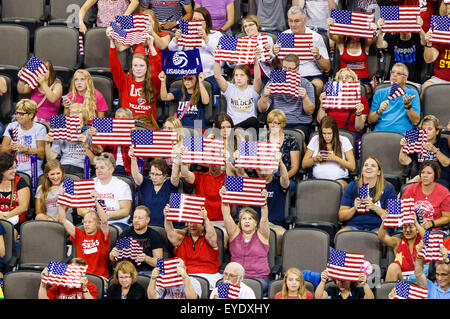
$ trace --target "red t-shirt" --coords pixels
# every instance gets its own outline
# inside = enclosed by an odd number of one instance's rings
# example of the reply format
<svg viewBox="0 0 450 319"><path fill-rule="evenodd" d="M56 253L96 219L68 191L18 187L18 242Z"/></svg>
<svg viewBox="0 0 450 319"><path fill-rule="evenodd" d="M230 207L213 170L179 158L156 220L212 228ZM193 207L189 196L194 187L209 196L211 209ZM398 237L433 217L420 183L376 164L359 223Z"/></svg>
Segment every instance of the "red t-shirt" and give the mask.
<svg viewBox="0 0 450 319"><path fill-rule="evenodd" d="M394 262L398 264L400 267L402 272L407 272L414 271L414 265L417 255L416 247L422 239L422 238L418 233L415 242L413 246L413 253L411 256L411 252L409 248L407 240L403 237L395 253L396 254L396 258Z"/></svg>
<svg viewBox="0 0 450 319"><path fill-rule="evenodd" d="M306 294L306 299L314 299L313 294L309 291L307 289ZM282 293L280 290L274 297L274 299L281 299L282 297ZM288 299L299 299L296 297L288 297Z"/></svg>
<svg viewBox="0 0 450 319"><path fill-rule="evenodd" d="M122 68L117 52L116 48L110 48L109 54L110 62L110 68L114 82L118 88L122 107L128 108L132 111L133 116L154 114L153 115L156 122L157 118L156 105L160 90L161 84L160 80L158 79L158 75L161 71L161 56L157 54L154 56L149 55L150 68L152 83L154 90L154 99L153 103L150 103L141 97L140 95L144 81L139 82L132 80L131 76L125 73Z"/></svg>
<svg viewBox="0 0 450 319"><path fill-rule="evenodd" d="M338 128L344 128L348 118L350 110L336 110L330 109L327 114L329 116L333 117L336 121ZM353 109L347 128L348 131L356 132L355 125L356 112ZM361 102L364 106L364 108L362 112L362 114L367 115L369 114L369 110L370 110L367 99L365 96L361 96ZM364 133L364 129L359 132Z"/></svg>
<svg viewBox="0 0 450 319"><path fill-rule="evenodd" d="M206 197L205 208L207 211L208 218L212 221L219 220L223 220L221 208L221 197L219 193L220 190L224 185L226 174L225 172L218 176L213 176L208 172L193 172L195 176L195 180L193 185L195 186L197 196Z"/></svg>
<svg viewBox="0 0 450 319"><path fill-rule="evenodd" d="M88 266L87 273L95 274L109 279L108 263L109 257L110 235L109 231L106 241L103 233L100 229L93 235L87 235L85 231L80 230L79 228L75 227L75 239L71 235L70 239L76 246L77 257L82 258L85 260Z"/></svg>
<svg viewBox="0 0 450 319"><path fill-rule="evenodd" d="M362 47L360 54L356 55L350 54L344 45L344 49L340 56L340 68L349 68L355 72L359 79L369 79L370 75L368 65L368 58L369 56Z"/></svg>
<svg viewBox="0 0 450 319"><path fill-rule="evenodd" d="M446 44L442 44L436 43L437 44L433 44L433 47L437 49L439 51L439 55L437 59L435 60L434 65L434 71L433 75L440 79L447 81L450 81L450 45Z"/></svg>
<svg viewBox="0 0 450 319"><path fill-rule="evenodd" d="M424 212L424 219L429 221L438 219L442 216L442 212L450 212L450 193L447 188L438 183L435 183L435 187L433 191L430 195L425 195L422 191L421 183L416 183L407 187L403 194L402 198L414 198L415 206L415 210L422 209ZM441 229L438 226L437 229Z"/></svg>
<svg viewBox="0 0 450 319"><path fill-rule="evenodd" d="M175 255L180 258L185 262L186 268L186 272L189 274L203 273L210 274L214 274L219 272L220 262L218 257L219 255L219 249L213 249L208 243L204 235L200 236L195 245L195 249L193 248L194 246L192 238L188 235L186 235L179 247L175 248L174 251Z"/></svg>
<svg viewBox="0 0 450 319"><path fill-rule="evenodd" d="M49 299L84 299L84 294L83 296L82 288L72 288L61 286L52 285L47 291L47 295ZM87 288L92 296L95 298L93 299L98 299L98 296L97 289L96 285L90 282L87 283Z"/></svg>

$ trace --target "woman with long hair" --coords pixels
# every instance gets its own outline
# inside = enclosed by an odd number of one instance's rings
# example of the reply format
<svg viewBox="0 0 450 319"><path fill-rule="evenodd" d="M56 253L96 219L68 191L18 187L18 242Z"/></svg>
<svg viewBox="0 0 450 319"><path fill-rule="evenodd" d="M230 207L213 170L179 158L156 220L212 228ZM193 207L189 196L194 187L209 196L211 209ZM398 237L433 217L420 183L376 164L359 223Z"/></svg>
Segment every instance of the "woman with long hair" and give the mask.
<svg viewBox="0 0 450 319"><path fill-rule="evenodd" d="M287 270L284 275L282 289L274 297L274 299L314 299L313 294L307 290L302 272L298 268L292 267Z"/></svg>
<svg viewBox="0 0 450 319"><path fill-rule="evenodd" d="M349 176L349 171L353 171L356 165L353 151L353 147L347 137L340 135L335 119L326 115L321 121L319 127L319 133L311 138L304 156L302 163L304 169L312 167L312 173L314 178L319 179L323 179L336 180L345 188L350 181Z"/></svg>
<svg viewBox="0 0 450 319"><path fill-rule="evenodd" d="M137 48L134 52L129 72L127 75L123 70L119 59L115 43L111 35L112 31L110 27L106 29L106 34L110 40L110 48L109 52L110 66L114 81L119 91L122 107L129 108L133 113L134 118L144 122L144 126L148 129L158 129L156 106L161 84L158 75L161 71L161 58L154 49L153 42L151 40L151 49L147 57L145 49Z"/></svg>
<svg viewBox="0 0 450 319"><path fill-rule="evenodd" d="M50 123L51 117L58 114L60 106L63 90L63 86L57 78L52 62L48 60L41 61L46 65L48 71L38 78L38 85L35 89L31 89L26 83L20 80L20 77L23 70L22 68L18 74L17 90L20 95L29 95L30 99L36 102L37 108L37 112L34 121L45 123Z"/></svg>
<svg viewBox="0 0 450 319"><path fill-rule="evenodd" d="M72 103L78 103L82 105L86 108L88 116L87 122L91 123L94 117L104 117L106 111L108 111L108 106L102 94L96 89L95 89L92 77L87 70L79 69L74 73L67 96L63 98L64 112L65 116L69 114L69 108Z"/></svg>
<svg viewBox="0 0 450 319"><path fill-rule="evenodd" d="M338 215L338 219L345 225L338 231L361 230L372 231L377 232L381 224L387 213L386 211L388 199L397 199L397 194L393 185L384 179L383 169L379 161L375 157L369 156L363 162L360 175L358 179L351 182L345 189L341 200L341 204ZM363 185L368 188L368 194L366 198L360 192Z"/></svg>

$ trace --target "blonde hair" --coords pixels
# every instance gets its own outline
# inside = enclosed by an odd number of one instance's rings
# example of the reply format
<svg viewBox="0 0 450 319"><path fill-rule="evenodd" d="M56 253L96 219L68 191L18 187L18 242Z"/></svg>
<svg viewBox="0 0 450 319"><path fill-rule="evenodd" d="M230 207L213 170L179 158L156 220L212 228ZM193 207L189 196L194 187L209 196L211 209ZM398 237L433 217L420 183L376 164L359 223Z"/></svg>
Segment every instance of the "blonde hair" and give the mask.
<svg viewBox="0 0 450 319"><path fill-rule="evenodd" d="M241 24L241 31L245 33L244 28L245 21L247 21L255 23L257 27L257 30L260 31L262 26L259 17L255 15L248 15L243 18L242 17Z"/></svg>
<svg viewBox="0 0 450 319"><path fill-rule="evenodd" d="M112 153L102 152L98 157L97 155L94 159L94 165L95 165L100 162L104 163L105 164L109 167L111 167L114 169L115 169L116 163L116 161Z"/></svg>
<svg viewBox="0 0 450 319"><path fill-rule="evenodd" d="M352 78L352 81L357 81L359 80L358 77L354 71L349 68L342 68L336 73L335 77L335 81L340 81L339 79L342 73L345 72L349 72Z"/></svg>
<svg viewBox="0 0 450 319"><path fill-rule="evenodd" d="M74 103L69 106L69 114L70 112L70 111L75 110L73 109L80 110L82 113L82 118L83 122L82 124L86 123L88 120L88 112L86 108L82 104L76 103Z"/></svg>
<svg viewBox="0 0 450 319"><path fill-rule="evenodd" d="M16 111L18 108L22 108L23 111L29 114L33 114L33 119L37 112L37 103L34 101L30 99L21 99L16 105Z"/></svg>
<svg viewBox="0 0 450 319"><path fill-rule="evenodd" d="M132 284L136 282L138 274L135 266L131 262L127 260L124 260L119 262L116 266L114 270L113 279L113 283L118 284L119 284L118 272L121 271L126 274L130 274L132 279Z"/></svg>
<svg viewBox="0 0 450 319"><path fill-rule="evenodd" d="M282 110L278 109L273 109L275 110L270 111L268 115L267 116L267 123L271 123L276 117L280 121L281 127L282 128L284 128L286 124L287 119L285 114Z"/></svg>
<svg viewBox="0 0 450 319"><path fill-rule="evenodd" d="M258 214L253 208L249 207L245 207L241 209L239 213L239 217L238 224L239 228L241 228L241 221L244 215L245 214L249 214L251 218L255 220L257 225L256 226L257 229L259 225L259 219Z"/></svg>
<svg viewBox="0 0 450 319"><path fill-rule="evenodd" d="M283 279L283 283L281 293L281 298L284 299L288 299L289 297L289 293L287 285L287 279L289 275L294 275L298 277L300 281L299 282L299 287L297 293L298 298L301 299L306 299L306 288L304 278L300 269L293 267L287 270L285 274Z"/></svg>
<svg viewBox="0 0 450 319"><path fill-rule="evenodd" d="M83 69L79 69L74 73L69 90L72 96L72 102L74 102L78 93L76 89L75 82L75 78L77 75L81 75L85 78L86 82L86 91L84 95L83 106L87 111L87 121L91 120L95 117L97 113L96 98L95 89L92 77L89 72Z"/></svg>
<svg viewBox="0 0 450 319"><path fill-rule="evenodd" d="M432 122L437 132L437 138L438 140L441 136L441 133L443 129L443 127L440 121L436 116L432 115L426 115L421 121L419 125L420 128L422 128L422 125L426 122Z"/></svg>

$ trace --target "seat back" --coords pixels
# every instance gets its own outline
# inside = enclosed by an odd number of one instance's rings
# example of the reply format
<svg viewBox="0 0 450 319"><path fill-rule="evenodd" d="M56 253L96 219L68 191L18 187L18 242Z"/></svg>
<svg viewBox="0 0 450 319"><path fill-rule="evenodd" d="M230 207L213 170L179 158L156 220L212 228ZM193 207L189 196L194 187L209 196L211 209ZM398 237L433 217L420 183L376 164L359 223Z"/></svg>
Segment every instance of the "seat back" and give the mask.
<svg viewBox="0 0 450 319"><path fill-rule="evenodd" d="M150 276L141 274L138 274L136 282L141 285L144 289L146 292L150 281Z"/></svg>
<svg viewBox="0 0 450 319"><path fill-rule="evenodd" d="M63 23L69 25L73 24L74 26L76 21L78 21L78 11L82 6L85 2L85 0L50 0L50 24L59 23L57 24ZM84 19L85 23L89 21L89 19L92 14L93 8L91 7L86 14Z"/></svg>
<svg viewBox="0 0 450 319"><path fill-rule="evenodd" d="M169 241L167 237L166 231L165 231L164 227L159 226L155 225L148 226L156 231L161 235L163 242L163 258L166 259L170 258L174 256L173 249L173 247Z"/></svg>
<svg viewBox="0 0 450 319"><path fill-rule="evenodd" d="M224 243L224 231L220 228L216 226L214 226L217 236L217 242L219 249L219 258L218 256L221 265L225 264L224 263L225 244Z"/></svg>
<svg viewBox="0 0 450 319"><path fill-rule="evenodd" d="M114 117L114 112L112 103L113 101L114 88L114 84L112 80L109 78L105 76L97 75L92 75L92 78L94 86L103 96L108 106L108 111L105 112L105 117Z"/></svg>
<svg viewBox="0 0 450 319"><path fill-rule="evenodd" d="M269 244L268 260L269 268L271 268L276 264L277 250L277 239L276 232L272 229L270 229Z"/></svg>
<svg viewBox="0 0 450 319"><path fill-rule="evenodd" d="M283 283L283 279L278 279L280 280L274 280L270 282L268 293L268 299L274 299L275 295L282 290ZM309 291L314 295L315 288L314 284L310 281L308 280L304 280L307 291Z"/></svg>
<svg viewBox="0 0 450 319"><path fill-rule="evenodd" d="M251 278L245 278L241 281L244 283L248 286L254 291L256 299L262 299L264 295L263 293L263 289L262 284L261 282L255 279Z"/></svg>
<svg viewBox="0 0 450 319"><path fill-rule="evenodd" d="M78 33L75 29L62 26L45 26L37 29L35 33L34 53L38 58L51 61L54 67L66 68L72 70L77 66L78 58ZM64 48L64 50L57 50L56 47Z"/></svg>
<svg viewBox="0 0 450 319"><path fill-rule="evenodd" d="M375 298L378 299L389 299L389 293L395 288L396 284L396 282L395 281L391 281L389 282L383 282L379 288L378 286L375 290Z"/></svg>
<svg viewBox="0 0 450 319"><path fill-rule="evenodd" d="M0 24L0 43L8 44L8 50L4 49L0 51L0 63L3 65L7 65L14 66L18 68L24 66L28 59L30 49L29 46L29 38L30 34L28 29L24 26L12 24Z"/></svg>
<svg viewBox="0 0 450 319"><path fill-rule="evenodd" d="M370 262L370 263L380 265L381 263L381 251L380 242L375 232L363 231L345 231L337 234L335 238L335 248L339 250L357 253L364 253L364 259Z"/></svg>
<svg viewBox="0 0 450 319"><path fill-rule="evenodd" d="M202 293L200 297L199 295L199 299L209 299L210 293L210 286L209 282L206 278L196 275L189 275L189 277L191 277L197 280L200 284L202 291Z"/></svg>
<svg viewBox="0 0 450 319"><path fill-rule="evenodd" d="M64 262L67 256L66 251L66 235L64 227L60 223L52 221L38 221L32 220L21 224L20 235L21 233L20 248L19 269L43 269L50 261L59 262Z"/></svg>
<svg viewBox="0 0 450 319"><path fill-rule="evenodd" d="M38 299L38 293L41 281L41 275L40 271L26 270L15 271L9 272L4 275L4 295L5 299Z"/></svg>
<svg viewBox="0 0 450 319"><path fill-rule="evenodd" d="M5 233L3 235L3 239L5 247L5 254L3 258L6 265L9 263L14 254L15 250L14 228L14 225L10 222L8 220L0 219L0 224L3 228ZM4 269L3 272L4 273L10 269ZM1 272L1 267L0 270Z"/></svg>
<svg viewBox="0 0 450 319"><path fill-rule="evenodd" d="M2 0L1 6L2 12L2 19L19 18L33 19L37 21L44 15L44 10L45 0Z"/></svg>
<svg viewBox="0 0 450 319"><path fill-rule="evenodd" d="M85 43L84 68L109 68L109 40L105 34L106 28L94 28L88 30L85 35ZM123 68L126 66L127 51L123 51L118 54Z"/></svg>
<svg viewBox="0 0 450 319"><path fill-rule="evenodd" d="M105 298L105 294L107 290L107 284L108 286L107 280L98 275L89 273L87 273L85 274L89 282L94 283L97 288L98 299L103 299Z"/></svg>
<svg viewBox="0 0 450 319"><path fill-rule="evenodd" d="M13 109L13 102L12 87L13 89L11 77L3 74L0 74L5 80L7 85L7 91L4 95L3 93L1 100L0 98L0 121L4 124L8 124L11 120L11 116L14 110ZM1 35L1 30L0 32L0 37Z"/></svg>
<svg viewBox="0 0 450 319"><path fill-rule="evenodd" d="M326 268L329 252L329 234L323 230L306 228L295 228L286 231L283 237L282 252L283 259L282 262L282 273L284 274L286 270L292 267L296 267L303 270L310 270L314 272L321 272Z"/></svg>
<svg viewBox="0 0 450 319"><path fill-rule="evenodd" d="M426 87L423 92L423 101L422 110L423 116L429 115L431 114L436 116L444 127L450 120L450 113L448 107L448 102L450 99L450 83L439 83Z"/></svg>

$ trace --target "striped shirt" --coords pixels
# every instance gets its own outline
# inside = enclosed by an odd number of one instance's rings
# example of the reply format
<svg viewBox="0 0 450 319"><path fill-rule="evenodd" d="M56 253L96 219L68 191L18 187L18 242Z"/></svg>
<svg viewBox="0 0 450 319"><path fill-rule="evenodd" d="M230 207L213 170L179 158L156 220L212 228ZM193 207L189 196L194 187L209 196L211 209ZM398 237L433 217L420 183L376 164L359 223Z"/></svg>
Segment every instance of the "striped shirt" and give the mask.
<svg viewBox="0 0 450 319"><path fill-rule="evenodd" d="M149 1L143 1L148 3L148 7L154 11L157 17L160 22L171 21L177 21L181 19L183 15L183 5L191 5L191 0L170 0L158 1L153 0Z"/></svg>

